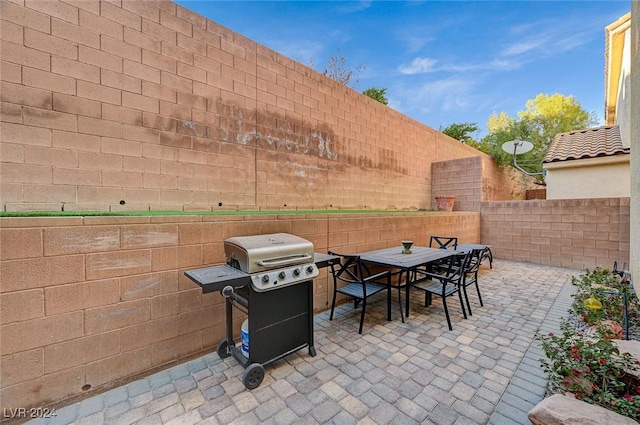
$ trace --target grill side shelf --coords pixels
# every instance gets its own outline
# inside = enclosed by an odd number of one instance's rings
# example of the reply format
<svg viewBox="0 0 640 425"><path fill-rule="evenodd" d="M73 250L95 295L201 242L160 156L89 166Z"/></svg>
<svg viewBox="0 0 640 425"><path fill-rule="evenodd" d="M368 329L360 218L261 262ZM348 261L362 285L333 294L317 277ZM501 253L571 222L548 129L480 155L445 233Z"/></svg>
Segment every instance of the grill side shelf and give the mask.
<svg viewBox="0 0 640 425"><path fill-rule="evenodd" d="M184 274L201 287L204 293L217 292L221 291L224 287L229 285L236 288L251 284L251 275L247 273L225 264L226 265L220 265L184 271ZM318 268L324 268L335 262L339 262L339 257L316 252L314 255L314 261Z"/></svg>
<svg viewBox="0 0 640 425"><path fill-rule="evenodd" d="M251 284L251 278L249 274L227 265L220 265L209 267L185 271L184 274L202 288L203 293L217 292L221 291L224 287L229 285L235 287L239 287Z"/></svg>

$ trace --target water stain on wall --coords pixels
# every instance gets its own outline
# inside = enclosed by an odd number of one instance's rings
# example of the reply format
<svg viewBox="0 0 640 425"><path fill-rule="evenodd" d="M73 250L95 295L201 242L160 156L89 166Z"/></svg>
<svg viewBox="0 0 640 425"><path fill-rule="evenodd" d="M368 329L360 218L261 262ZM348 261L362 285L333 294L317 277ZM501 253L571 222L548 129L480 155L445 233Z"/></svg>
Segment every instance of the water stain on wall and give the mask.
<svg viewBox="0 0 640 425"><path fill-rule="evenodd" d="M216 128L192 121L158 116L146 118L144 125L164 132L215 140L244 146L271 149L338 162L350 166L355 166L365 169L387 171L407 175L407 167L402 166L394 151L380 148L376 159L368 155L359 155L348 152L348 144L341 141L328 124L312 124L276 113L251 110L218 99L209 103L210 108L215 110L219 124ZM161 135L161 144L185 148L188 143L186 139L177 136ZM192 142L199 144L199 151L207 146L201 142Z"/></svg>

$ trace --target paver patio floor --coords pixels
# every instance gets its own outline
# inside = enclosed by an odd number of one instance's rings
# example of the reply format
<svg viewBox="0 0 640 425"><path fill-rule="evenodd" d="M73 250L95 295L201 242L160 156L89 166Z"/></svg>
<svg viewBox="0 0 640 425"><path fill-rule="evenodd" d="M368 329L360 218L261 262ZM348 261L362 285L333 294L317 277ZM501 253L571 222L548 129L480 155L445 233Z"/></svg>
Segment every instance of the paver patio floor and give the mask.
<svg viewBox="0 0 640 425"><path fill-rule="evenodd" d="M357 333L360 309L354 311L351 302L338 307L333 321L329 321L329 311L315 315L315 357L310 357L306 348L267 366L264 382L254 391L247 391L240 380L244 369L231 357L223 360L212 353L60 409L55 418L32 420L29 424L318 424L530 424L526 412L544 397L546 380L537 360L543 355L534 339L535 329L556 330L571 301L570 277L579 275L581 271L507 261L496 259L491 270L483 264L479 277L484 306L480 307L475 289L468 287L473 313L467 320L463 319L457 297L447 299L454 330L449 332L439 296L429 308L422 307L422 292L416 292L412 299L411 316L401 324L395 298L393 322L386 322L384 295L369 306L362 336Z"/></svg>

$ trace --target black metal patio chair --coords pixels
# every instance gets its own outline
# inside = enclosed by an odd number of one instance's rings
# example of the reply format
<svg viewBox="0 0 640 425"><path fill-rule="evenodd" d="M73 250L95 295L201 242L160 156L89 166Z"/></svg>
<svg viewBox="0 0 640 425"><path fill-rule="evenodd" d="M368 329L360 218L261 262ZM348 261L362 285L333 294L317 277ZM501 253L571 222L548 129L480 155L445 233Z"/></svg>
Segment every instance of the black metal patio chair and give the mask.
<svg viewBox="0 0 640 425"><path fill-rule="evenodd" d="M456 237L435 236L431 236L430 239L429 247L433 247L441 249L449 249L451 248L456 249L458 244L458 238Z"/></svg>
<svg viewBox="0 0 640 425"><path fill-rule="evenodd" d="M484 253L484 249L474 249L469 252L464 267L464 271L462 283L466 302L469 315L472 315L472 312L468 296L466 289L468 286L475 285L479 300L480 306L484 306L480 292L478 281L478 274L480 266Z"/></svg>
<svg viewBox="0 0 640 425"><path fill-rule="evenodd" d="M358 333L362 333L366 307L367 305L367 299L384 290L391 291L391 275L390 271L385 271L371 275L369 275L358 255L347 255L329 251L329 255L335 255L341 257L340 264L332 264L330 266L334 284L332 306L329 320L333 320L334 312L338 293L343 294L353 299L355 309L361 303L361 314ZM386 296L390 296L389 292Z"/></svg>
<svg viewBox="0 0 640 425"><path fill-rule="evenodd" d="M425 299L424 303L425 307L431 306L433 295L442 297L443 306L449 330L452 330L452 326L447 305L446 298L457 293L464 318L467 319L466 309L461 295L465 292L464 287L465 266L471 254L470 252L465 253L461 252L445 258L438 266L430 270L416 270L414 278L410 283L411 288L421 290L425 292Z"/></svg>

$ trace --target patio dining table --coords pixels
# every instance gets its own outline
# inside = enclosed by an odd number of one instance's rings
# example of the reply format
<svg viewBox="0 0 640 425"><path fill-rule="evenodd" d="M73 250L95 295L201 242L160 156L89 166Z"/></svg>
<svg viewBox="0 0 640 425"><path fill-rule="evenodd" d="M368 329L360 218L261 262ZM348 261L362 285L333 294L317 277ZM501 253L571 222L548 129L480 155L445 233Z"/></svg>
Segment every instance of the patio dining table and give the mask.
<svg viewBox="0 0 640 425"><path fill-rule="evenodd" d="M362 262L372 265L380 266L384 268L398 270L398 286L399 292L402 287L406 287L406 305L409 306L409 299L411 272L422 266L427 266L448 257L455 255L460 253L453 250L432 248L420 246L411 246L411 253L407 254L403 253L403 246L397 246L358 253ZM403 286L402 282L402 274L406 274L406 280ZM407 311L406 317L409 312Z"/></svg>

